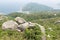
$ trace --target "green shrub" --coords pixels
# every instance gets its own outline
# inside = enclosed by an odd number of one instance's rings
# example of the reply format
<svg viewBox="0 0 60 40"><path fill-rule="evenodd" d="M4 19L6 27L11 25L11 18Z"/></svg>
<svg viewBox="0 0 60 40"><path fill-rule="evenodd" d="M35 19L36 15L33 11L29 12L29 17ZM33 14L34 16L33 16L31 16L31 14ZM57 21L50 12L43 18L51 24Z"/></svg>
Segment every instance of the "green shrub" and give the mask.
<svg viewBox="0 0 60 40"><path fill-rule="evenodd" d="M35 28L30 29L26 29L24 33L25 38L28 40L41 40L41 36L42 36L40 29L38 26L33 27Z"/></svg>

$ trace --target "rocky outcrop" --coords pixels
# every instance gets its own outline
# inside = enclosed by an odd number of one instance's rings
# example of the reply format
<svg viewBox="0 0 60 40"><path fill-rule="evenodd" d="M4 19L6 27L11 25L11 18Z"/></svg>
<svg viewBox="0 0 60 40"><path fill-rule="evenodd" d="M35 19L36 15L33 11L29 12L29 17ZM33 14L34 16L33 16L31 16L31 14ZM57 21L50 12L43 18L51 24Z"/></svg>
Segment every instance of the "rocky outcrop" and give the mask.
<svg viewBox="0 0 60 40"><path fill-rule="evenodd" d="M38 25L40 28L43 35L42 37L42 40L46 40L46 34L45 34L45 29L44 26L41 26L40 24L37 23L27 22L23 18L17 17L15 18L15 21L12 20L7 21L2 24L2 28L4 31L5 29L12 29L12 30L17 30L17 31L24 31L25 29L34 27L35 25ZM16 21L16 22L15 22Z"/></svg>
<svg viewBox="0 0 60 40"><path fill-rule="evenodd" d="M46 35L44 26L39 25L41 24L36 23L35 24L39 26L43 35L42 38L42 40L46 40Z"/></svg>
<svg viewBox="0 0 60 40"><path fill-rule="evenodd" d="M6 22L5 21L2 25L2 28L3 30L8 29L12 29L13 30L17 29L18 25L15 21L11 20L10 20Z"/></svg>
<svg viewBox="0 0 60 40"><path fill-rule="evenodd" d="M19 17L16 17L15 20L16 22L21 24L26 22L23 18Z"/></svg>
<svg viewBox="0 0 60 40"><path fill-rule="evenodd" d="M26 23L21 24L18 26L18 30L19 29L23 31L28 28L31 28L35 26L34 24L30 22L26 22Z"/></svg>

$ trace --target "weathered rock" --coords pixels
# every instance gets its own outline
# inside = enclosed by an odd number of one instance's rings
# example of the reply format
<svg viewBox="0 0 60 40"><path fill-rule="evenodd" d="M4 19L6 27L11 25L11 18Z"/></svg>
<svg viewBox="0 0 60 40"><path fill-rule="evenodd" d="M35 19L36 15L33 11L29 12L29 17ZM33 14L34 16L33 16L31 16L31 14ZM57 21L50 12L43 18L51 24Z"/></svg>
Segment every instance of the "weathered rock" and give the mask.
<svg viewBox="0 0 60 40"><path fill-rule="evenodd" d="M24 19L20 17L16 17L15 20L16 21L18 21L16 22L21 24L26 22Z"/></svg>
<svg viewBox="0 0 60 40"><path fill-rule="evenodd" d="M5 21L2 25L2 28L3 30L8 29L12 29L13 30L17 29L18 25L15 21L11 20L10 20L6 22Z"/></svg>
<svg viewBox="0 0 60 40"><path fill-rule="evenodd" d="M35 23L33 23L39 26L43 35L42 36L42 40L46 40L46 37L45 30L44 26L39 25L41 24Z"/></svg>
<svg viewBox="0 0 60 40"><path fill-rule="evenodd" d="M29 27L34 27L35 25L35 23L29 22L28 21Z"/></svg>
<svg viewBox="0 0 60 40"><path fill-rule="evenodd" d="M33 26L38 25L40 28L43 35L42 38L42 40L46 40L46 37L45 30L44 26L39 25L41 24L35 23L27 22L25 23L24 23L18 26L18 29L22 31L23 31L28 28L35 27Z"/></svg>
<svg viewBox="0 0 60 40"><path fill-rule="evenodd" d="M26 22L26 23L21 24L18 26L18 30L19 29L23 31L28 28L31 28L35 26L34 24L30 22Z"/></svg>
<svg viewBox="0 0 60 40"><path fill-rule="evenodd" d="M56 21L55 24L60 23L60 19L59 21Z"/></svg>

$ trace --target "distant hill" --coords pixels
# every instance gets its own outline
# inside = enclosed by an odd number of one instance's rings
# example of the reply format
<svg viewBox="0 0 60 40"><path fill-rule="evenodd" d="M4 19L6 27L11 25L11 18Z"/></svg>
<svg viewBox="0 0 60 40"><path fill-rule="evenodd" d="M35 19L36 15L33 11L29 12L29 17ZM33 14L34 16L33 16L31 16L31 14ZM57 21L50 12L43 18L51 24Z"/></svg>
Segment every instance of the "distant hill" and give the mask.
<svg viewBox="0 0 60 40"><path fill-rule="evenodd" d="M34 12L38 11L36 12L41 11L60 11L60 9L54 9L45 5L40 4L36 3L31 3L25 4L13 3L8 3L10 4L6 3L2 3L1 5L0 3L0 13L4 14L8 14L12 12L20 11L21 7L22 9L22 13L23 11L27 12L31 11L32 13L32 11ZM22 7L22 5L23 5L23 6ZM24 5L25 5L25 6L24 7Z"/></svg>
<svg viewBox="0 0 60 40"><path fill-rule="evenodd" d="M34 3L28 3L28 4L24 6L22 10L25 11L42 11L53 10L53 8L40 4Z"/></svg>

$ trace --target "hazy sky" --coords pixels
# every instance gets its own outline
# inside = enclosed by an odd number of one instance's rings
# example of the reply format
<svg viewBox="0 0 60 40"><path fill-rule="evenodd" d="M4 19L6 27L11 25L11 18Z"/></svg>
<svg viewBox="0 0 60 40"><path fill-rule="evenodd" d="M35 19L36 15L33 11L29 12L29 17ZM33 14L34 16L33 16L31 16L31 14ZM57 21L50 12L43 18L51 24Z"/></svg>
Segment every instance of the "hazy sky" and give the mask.
<svg viewBox="0 0 60 40"><path fill-rule="evenodd" d="M34 2L46 5L51 7L60 9L60 0L0 0L0 4L7 3L7 4L14 3L25 4L30 2Z"/></svg>

